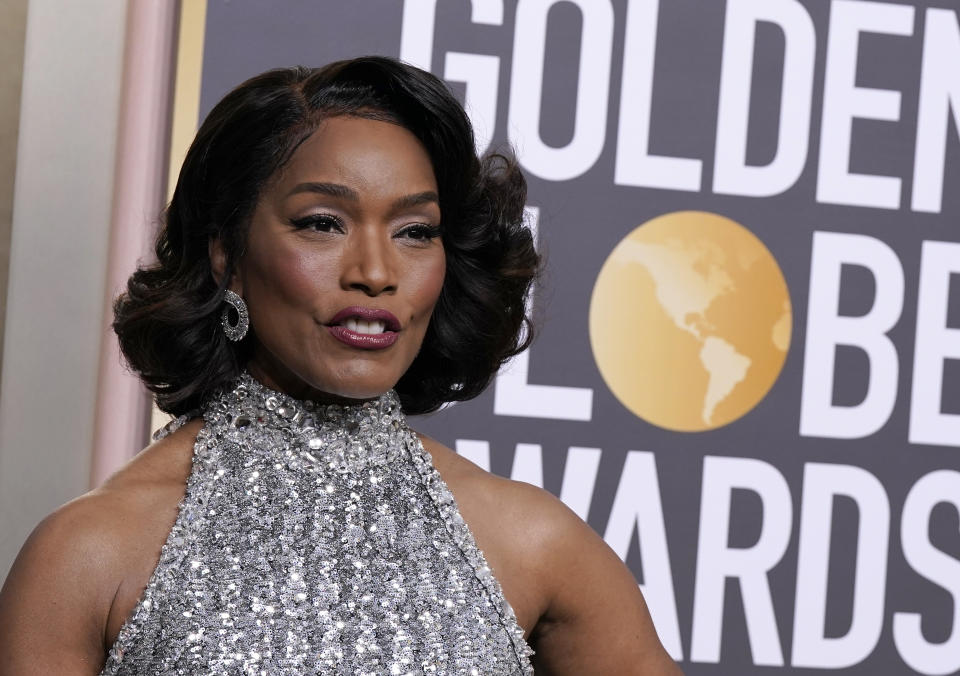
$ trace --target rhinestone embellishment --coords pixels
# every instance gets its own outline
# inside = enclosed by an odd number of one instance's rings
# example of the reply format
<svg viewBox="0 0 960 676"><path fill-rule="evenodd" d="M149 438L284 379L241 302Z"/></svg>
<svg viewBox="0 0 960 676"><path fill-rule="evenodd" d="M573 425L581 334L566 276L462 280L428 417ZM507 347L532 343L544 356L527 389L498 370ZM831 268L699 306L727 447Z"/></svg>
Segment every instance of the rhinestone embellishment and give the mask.
<svg viewBox="0 0 960 676"><path fill-rule="evenodd" d="M245 373L231 390L211 399L204 408L204 426L197 437L187 490L157 566L134 612L121 629L102 673L112 675L154 673L223 675L241 673L341 674L532 674L531 651L496 579L459 512L454 499L416 434L408 427L395 392L355 405L313 405L270 390ZM183 417L167 428L167 434L187 420Z"/></svg>

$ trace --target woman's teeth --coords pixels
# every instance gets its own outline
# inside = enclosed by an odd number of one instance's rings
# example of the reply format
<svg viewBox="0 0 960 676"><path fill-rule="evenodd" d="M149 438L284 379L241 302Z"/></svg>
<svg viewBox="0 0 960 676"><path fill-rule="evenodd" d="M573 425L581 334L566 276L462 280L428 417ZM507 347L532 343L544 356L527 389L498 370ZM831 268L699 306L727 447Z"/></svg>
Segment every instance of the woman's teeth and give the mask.
<svg viewBox="0 0 960 676"><path fill-rule="evenodd" d="M384 332L386 325L385 321L377 320L367 321L354 318L348 318L343 325L349 330L357 333L366 334L380 334Z"/></svg>

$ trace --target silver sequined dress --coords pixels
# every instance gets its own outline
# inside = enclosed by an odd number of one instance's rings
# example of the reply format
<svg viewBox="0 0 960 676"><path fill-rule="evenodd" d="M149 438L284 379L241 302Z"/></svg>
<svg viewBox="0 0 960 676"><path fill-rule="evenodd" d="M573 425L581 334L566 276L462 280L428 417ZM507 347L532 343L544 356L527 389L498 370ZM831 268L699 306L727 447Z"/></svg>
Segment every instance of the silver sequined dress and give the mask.
<svg viewBox="0 0 960 676"><path fill-rule="evenodd" d="M407 426L395 392L357 406L317 406L271 391L244 373L233 389L210 401L203 412L205 424L197 438L186 493L150 581L108 656L103 675L188 674L483 674L532 674L529 648L513 613L448 490L416 435Z"/></svg>

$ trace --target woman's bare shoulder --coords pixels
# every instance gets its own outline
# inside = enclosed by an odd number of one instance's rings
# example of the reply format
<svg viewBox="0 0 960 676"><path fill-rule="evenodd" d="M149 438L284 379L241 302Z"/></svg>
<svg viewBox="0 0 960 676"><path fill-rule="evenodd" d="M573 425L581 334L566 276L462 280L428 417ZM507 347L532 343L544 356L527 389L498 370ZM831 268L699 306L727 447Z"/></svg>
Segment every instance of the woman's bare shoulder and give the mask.
<svg viewBox="0 0 960 676"><path fill-rule="evenodd" d="M76 652L102 656L112 610L120 599L131 594L125 590L153 571L148 561L158 552L174 520L190 465L192 447L199 425L192 423L163 440L149 446L97 488L65 504L43 519L28 537L10 571L0 596L0 652L14 655L39 649L55 636L74 636Z"/></svg>
<svg viewBox="0 0 960 676"><path fill-rule="evenodd" d="M65 504L45 519L37 528L35 535L61 543L65 539L99 549L105 549L108 545L136 541L135 533L143 531L144 517L176 509L185 489L185 483L191 468L193 445L202 422L194 419L169 436L146 447L95 489Z"/></svg>
<svg viewBox="0 0 960 676"><path fill-rule="evenodd" d="M564 533L575 536L580 532L592 531L572 510L551 493L535 485L498 476L487 471L430 437L419 435L425 447L430 453L439 472L454 493L462 509L464 500L477 504L492 519L496 519L498 528L506 528L507 532L516 531L516 536L533 545L545 545Z"/></svg>
<svg viewBox="0 0 960 676"><path fill-rule="evenodd" d="M556 497L537 486L492 475L429 437L422 437L425 448L431 453L438 470L453 491L463 515L473 531L479 546L501 565L492 565L535 650L537 671L552 674L583 673L659 674L675 676L680 673L660 644L641 593L630 571L596 532ZM601 659L596 651L598 645L605 646Z"/></svg>
<svg viewBox="0 0 960 676"><path fill-rule="evenodd" d="M141 517L170 502L178 492L182 496L191 461L193 443L199 428L198 422L191 422L170 436L145 448L97 488L68 502L43 519L31 534L24 546L24 552L39 548L50 554L61 553L50 558L64 560L65 565L82 566L95 562L98 569L118 543L130 543L130 536L143 528ZM175 509L179 501L178 496L172 504Z"/></svg>
<svg viewBox="0 0 960 676"><path fill-rule="evenodd" d="M431 438L421 435L424 447L432 456L436 467L454 495L461 514L496 575L526 634L530 635L551 606L562 581L558 573L558 562L569 556L567 550L557 549L560 543L568 544L570 553L581 546L593 544L594 533L575 513L549 492L531 484L500 477L481 468Z"/></svg>

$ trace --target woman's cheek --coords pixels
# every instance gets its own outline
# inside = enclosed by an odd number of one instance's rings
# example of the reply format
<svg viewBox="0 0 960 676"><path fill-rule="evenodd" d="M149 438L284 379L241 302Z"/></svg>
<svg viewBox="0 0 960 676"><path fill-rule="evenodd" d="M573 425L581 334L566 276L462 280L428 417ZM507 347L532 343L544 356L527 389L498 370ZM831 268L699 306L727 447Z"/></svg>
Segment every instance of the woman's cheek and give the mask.
<svg viewBox="0 0 960 676"><path fill-rule="evenodd" d="M335 281L331 281L331 274L335 269L335 262L328 256L303 252L292 252L281 261L278 261L267 274L275 279L280 292L286 301L296 304L316 305L317 297L324 294Z"/></svg>

